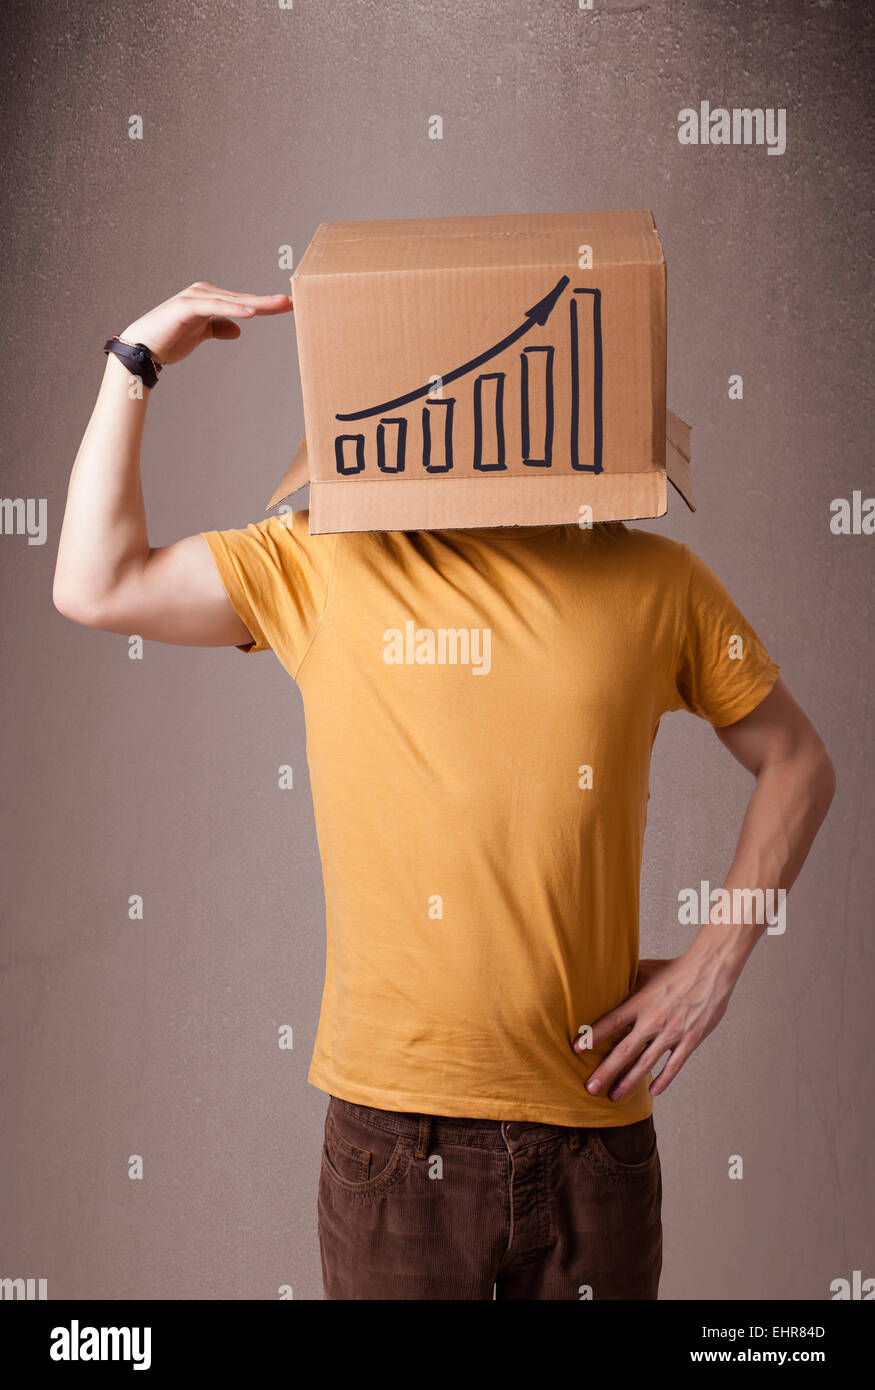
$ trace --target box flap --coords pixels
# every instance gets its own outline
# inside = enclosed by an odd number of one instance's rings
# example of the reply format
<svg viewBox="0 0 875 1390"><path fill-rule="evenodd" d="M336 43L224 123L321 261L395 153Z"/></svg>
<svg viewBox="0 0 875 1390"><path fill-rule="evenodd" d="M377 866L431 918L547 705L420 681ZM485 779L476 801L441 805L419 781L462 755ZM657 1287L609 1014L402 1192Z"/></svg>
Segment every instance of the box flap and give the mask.
<svg viewBox="0 0 875 1390"><path fill-rule="evenodd" d="M269 511L278 503L288 496L306 485L309 481L306 439L304 435L299 441L298 447L294 457L267 505L264 511Z"/></svg>
<svg viewBox="0 0 875 1390"><path fill-rule="evenodd" d="M696 503L691 480L691 427L670 411L666 415L666 437L665 468L668 478L692 512L696 510Z"/></svg>

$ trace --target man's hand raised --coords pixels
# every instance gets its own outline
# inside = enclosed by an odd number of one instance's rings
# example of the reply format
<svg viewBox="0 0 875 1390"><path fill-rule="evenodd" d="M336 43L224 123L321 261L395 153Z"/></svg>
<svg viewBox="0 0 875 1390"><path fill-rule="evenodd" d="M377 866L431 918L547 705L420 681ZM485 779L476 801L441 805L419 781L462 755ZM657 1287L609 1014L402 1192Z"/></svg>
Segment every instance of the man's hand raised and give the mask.
<svg viewBox="0 0 875 1390"><path fill-rule="evenodd" d="M197 282L177 293L129 325L121 335L125 340L142 343L149 349L154 359L161 365L179 362L203 342L212 339L232 340L240 337L241 328L234 320L238 318L246 320L261 315L274 315L290 311L293 307L291 298L286 294L254 295L229 291L205 282Z"/></svg>
<svg viewBox="0 0 875 1390"><path fill-rule="evenodd" d="M108 353L99 394L71 474L53 584L53 603L62 614L83 625L164 642L191 645L237 645L252 639L224 589L207 544L200 533L154 548L149 543L139 465L140 446L151 389L131 391L132 376L114 354ZM208 338L235 340L242 332L237 320L287 313L294 305L287 294L255 295L233 292L199 281L176 294L128 325L120 337L146 345L158 364L178 363Z"/></svg>

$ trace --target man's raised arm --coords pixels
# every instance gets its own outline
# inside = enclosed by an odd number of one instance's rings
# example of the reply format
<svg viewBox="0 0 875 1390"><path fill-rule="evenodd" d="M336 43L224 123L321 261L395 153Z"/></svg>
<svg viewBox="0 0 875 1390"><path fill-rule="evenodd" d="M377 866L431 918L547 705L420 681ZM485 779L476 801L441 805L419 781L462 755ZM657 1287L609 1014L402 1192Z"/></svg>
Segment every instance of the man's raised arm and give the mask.
<svg viewBox="0 0 875 1390"><path fill-rule="evenodd" d="M168 546L150 547L140 475L140 450L150 390L139 384L114 354L109 352L99 394L71 473L53 583L53 602L61 614L83 625L121 633L136 633L146 639L195 646L237 645L250 641L249 631L231 604L202 534L190 535ZM198 281L125 328L121 339L146 345L157 364L177 363L207 339L236 339L241 331L234 319L287 312L293 307L288 296L281 294L263 296L234 293Z"/></svg>

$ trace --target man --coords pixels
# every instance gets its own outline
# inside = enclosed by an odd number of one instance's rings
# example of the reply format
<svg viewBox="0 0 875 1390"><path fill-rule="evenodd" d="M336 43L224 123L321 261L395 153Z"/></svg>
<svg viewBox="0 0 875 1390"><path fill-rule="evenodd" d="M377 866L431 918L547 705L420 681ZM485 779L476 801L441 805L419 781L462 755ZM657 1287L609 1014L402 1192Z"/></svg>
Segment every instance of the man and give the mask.
<svg viewBox="0 0 875 1390"><path fill-rule="evenodd" d="M158 641L274 652L304 693L309 765L325 884L328 938L325 992L309 1080L329 1094L319 1194L319 1224L326 1297L341 1299L655 1299L661 1264L661 1176L651 1105L723 1015L741 968L767 924L763 913L706 921L681 956L664 962L638 959L638 889L652 744L663 712L685 708L706 720L755 781L725 889L786 891L798 874L833 795L834 773L820 738L781 680L775 663L716 577L683 545L620 524L309 535L306 512L276 516L238 530L201 532L164 547L149 546L139 472L139 450L150 388L129 389L150 362L115 356L143 343L157 364L177 363L207 338L238 338L236 319L289 311L288 297L239 295L198 282L132 324L110 350L101 390L71 476L54 583L55 607L78 623Z"/></svg>

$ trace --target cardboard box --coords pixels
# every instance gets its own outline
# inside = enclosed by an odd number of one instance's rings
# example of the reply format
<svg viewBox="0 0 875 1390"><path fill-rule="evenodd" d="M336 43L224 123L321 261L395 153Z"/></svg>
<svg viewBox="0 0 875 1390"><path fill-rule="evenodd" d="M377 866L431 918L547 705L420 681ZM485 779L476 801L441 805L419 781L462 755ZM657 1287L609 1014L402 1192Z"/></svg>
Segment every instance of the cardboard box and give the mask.
<svg viewBox="0 0 875 1390"><path fill-rule="evenodd" d="M653 215L641 210L329 223L321 223L291 279L307 435L265 510L310 481L310 531L412 530L636 519L666 512L668 478L692 508L689 427L666 411L666 270Z"/></svg>

